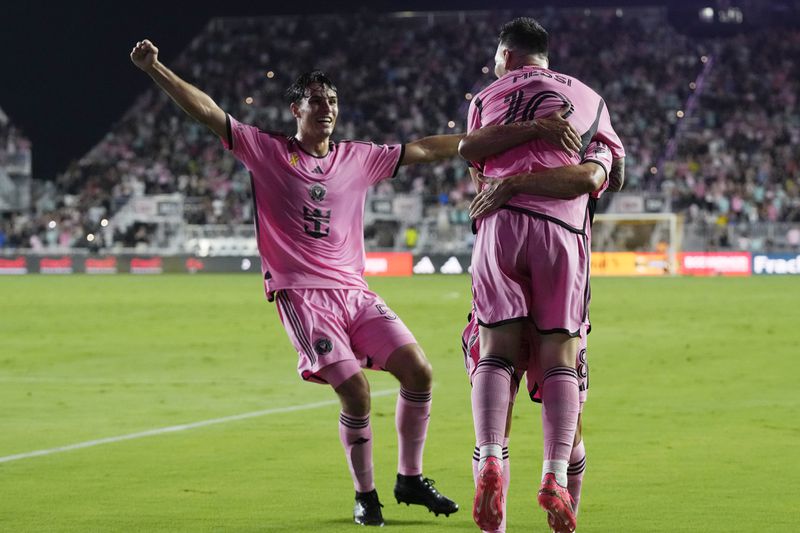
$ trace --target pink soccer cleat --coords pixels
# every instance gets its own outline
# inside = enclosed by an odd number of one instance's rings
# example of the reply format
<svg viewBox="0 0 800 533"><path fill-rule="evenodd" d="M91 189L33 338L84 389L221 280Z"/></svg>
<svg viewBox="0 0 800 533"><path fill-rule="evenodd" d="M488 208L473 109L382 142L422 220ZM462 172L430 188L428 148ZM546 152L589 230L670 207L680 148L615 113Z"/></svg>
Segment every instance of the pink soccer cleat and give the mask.
<svg viewBox="0 0 800 533"><path fill-rule="evenodd" d="M502 460L495 457L488 457L483 467L479 472L473 509L473 519L481 530L496 530L501 524L503 517L503 499Z"/></svg>
<svg viewBox="0 0 800 533"><path fill-rule="evenodd" d="M539 506L547 512L548 518L548 525L557 533L572 533L576 528L576 519L574 511L572 499L566 487L563 487L558 484L553 473L547 473L544 478L540 487L537 498Z"/></svg>

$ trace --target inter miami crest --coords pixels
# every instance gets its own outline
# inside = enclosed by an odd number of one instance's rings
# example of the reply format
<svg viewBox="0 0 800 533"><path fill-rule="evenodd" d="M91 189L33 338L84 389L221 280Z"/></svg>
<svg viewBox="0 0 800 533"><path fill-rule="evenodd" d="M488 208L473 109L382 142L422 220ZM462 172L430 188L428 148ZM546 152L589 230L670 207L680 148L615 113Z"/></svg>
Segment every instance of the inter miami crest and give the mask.
<svg viewBox="0 0 800 533"><path fill-rule="evenodd" d="M326 197L327 191L325 187L320 184L316 183L310 187L309 192L311 199L317 202L321 202Z"/></svg>
<svg viewBox="0 0 800 533"><path fill-rule="evenodd" d="M326 338L319 338L314 344L314 350L319 356L323 356L331 352L332 348L332 343L330 339Z"/></svg>

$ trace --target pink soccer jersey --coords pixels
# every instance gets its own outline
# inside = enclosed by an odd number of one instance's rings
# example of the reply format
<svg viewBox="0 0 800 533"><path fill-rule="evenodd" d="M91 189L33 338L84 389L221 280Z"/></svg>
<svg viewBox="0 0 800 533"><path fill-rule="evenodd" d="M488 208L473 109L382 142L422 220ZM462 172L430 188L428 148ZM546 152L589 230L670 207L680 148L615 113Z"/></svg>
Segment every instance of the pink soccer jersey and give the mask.
<svg viewBox="0 0 800 533"><path fill-rule="evenodd" d="M582 136L584 153L570 154L560 148L541 140L535 140L486 159L483 168L484 175L498 178L580 163L592 139L600 141L608 147L614 159L625 157L624 149L611 124L608 110L602 98L593 90L575 78L536 66L527 66L508 73L482 91L471 101L468 114L468 131L491 125L514 123L547 116L566 106L570 108L565 117ZM577 231L583 231L586 219L588 195L566 200L534 195L516 195L508 204L536 214L557 219Z"/></svg>
<svg viewBox="0 0 800 533"><path fill-rule="evenodd" d="M396 175L403 152L403 145L377 145L369 142L351 141L332 143L327 156L317 157L305 152L295 139L281 134L262 131L228 116L228 138L222 142L250 171L255 209L255 225L267 295L270 299L275 291L280 289L345 288L367 289L367 285L363 278L365 259L363 236L364 209L367 189L381 180Z"/></svg>

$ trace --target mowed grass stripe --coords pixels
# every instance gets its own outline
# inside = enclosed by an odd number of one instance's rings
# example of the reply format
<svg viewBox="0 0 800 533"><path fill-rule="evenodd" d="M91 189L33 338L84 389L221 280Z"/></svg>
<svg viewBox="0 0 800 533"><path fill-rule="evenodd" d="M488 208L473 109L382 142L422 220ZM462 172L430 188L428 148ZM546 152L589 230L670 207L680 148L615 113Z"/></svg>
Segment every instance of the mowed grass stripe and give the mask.
<svg viewBox="0 0 800 533"><path fill-rule="evenodd" d="M124 435L185 420L202 420L261 410L266 405L294 405L330 401L329 406L172 434L169 438L136 439L123 446L97 446L82 452L0 464L0 531L47 532L352 532L353 490L338 438L336 398L328 388L304 383L295 374L296 357L272 305L264 301L259 276L198 275L149 277L32 276L0 279L0 452L2 456L94 439L98 435ZM788 277L732 279L720 278L600 279L593 280L592 333L589 339L590 389L583 425L588 457L578 529L585 533L618 531L681 532L795 531L800 519L800 463L797 458L800 357L796 298L800 279ZM388 527L401 532L476 531L470 517L472 486L470 464L474 443L468 381L464 371L459 337L469 306L469 277L432 276L401 279L370 279L370 284L414 332L433 364L436 385L424 473L437 480L437 487L462 505L458 514L438 520L419 508L396 505L391 497L397 460L393 401L375 401L372 407L376 481ZM508 531L546 532L545 520L534 504L541 459L540 408L521 396L517 399L510 448L512 469ZM373 372L367 374L375 391L398 386L390 376ZM751 485L776 487L771 496L754 499Z"/></svg>

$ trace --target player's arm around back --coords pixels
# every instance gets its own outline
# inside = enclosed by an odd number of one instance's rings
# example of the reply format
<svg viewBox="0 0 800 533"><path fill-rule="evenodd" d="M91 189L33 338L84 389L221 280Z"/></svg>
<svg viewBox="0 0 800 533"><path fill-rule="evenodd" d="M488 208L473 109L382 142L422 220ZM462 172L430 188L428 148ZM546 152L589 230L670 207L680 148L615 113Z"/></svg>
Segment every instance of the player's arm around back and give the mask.
<svg viewBox="0 0 800 533"><path fill-rule="evenodd" d="M420 163L429 163L458 156L458 147L459 143L464 136L463 134L452 134L448 135L437 135L425 137L409 143L405 145L403 156L399 165L406 165Z"/></svg>
<svg viewBox="0 0 800 533"><path fill-rule="evenodd" d="M489 157L530 141L540 139L552 144L568 152L580 153L581 145L581 138L575 129L563 116L569 108L563 108L548 116L524 122L487 126L472 131L459 143L459 154L468 161L482 161Z"/></svg>
<svg viewBox="0 0 800 533"><path fill-rule="evenodd" d="M609 183L608 190L612 192L619 192L622 188L624 184L625 166L625 158L624 157L613 160L610 172L609 173Z"/></svg>
<svg viewBox="0 0 800 533"><path fill-rule="evenodd" d="M480 174L472 177L483 184L483 188L470 205L470 217L475 219L494 211L502 206L517 194L530 194L562 199L569 199L594 192L602 186L606 178L606 172L602 165L590 161L575 165L569 165L534 173L520 174L503 179L488 178Z"/></svg>
<svg viewBox="0 0 800 533"><path fill-rule="evenodd" d="M225 138L227 134L226 117L225 112L204 92L183 80L158 60L158 48L150 41L146 39L137 43L133 48L130 55L131 61L139 68L148 74L162 90L190 116L210 129L219 137Z"/></svg>

